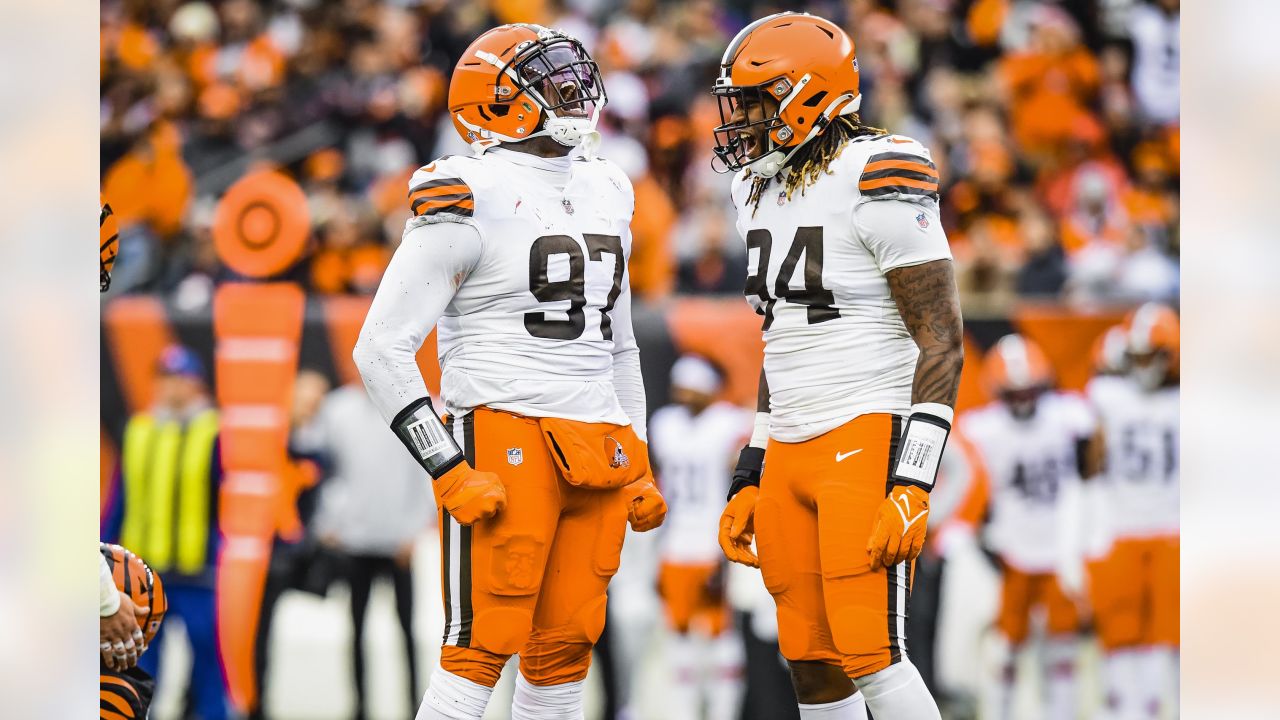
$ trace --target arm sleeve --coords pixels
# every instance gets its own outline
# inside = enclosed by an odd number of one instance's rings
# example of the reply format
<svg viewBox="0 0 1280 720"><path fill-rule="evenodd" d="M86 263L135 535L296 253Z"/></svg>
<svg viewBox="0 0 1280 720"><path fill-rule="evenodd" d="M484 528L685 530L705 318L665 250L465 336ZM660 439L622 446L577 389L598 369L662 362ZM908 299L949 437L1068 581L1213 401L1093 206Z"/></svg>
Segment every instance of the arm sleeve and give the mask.
<svg viewBox="0 0 1280 720"><path fill-rule="evenodd" d="M98 555L100 563L100 617L109 617L118 611L120 604L119 593L113 581L110 568L105 557L99 551Z"/></svg>
<svg viewBox="0 0 1280 720"><path fill-rule="evenodd" d="M407 405L429 394L416 362L416 353L452 299L458 287L479 261L481 253L481 236L473 225L453 222L424 223L411 221L402 242L392 259L377 291L355 346L353 357L370 397L388 423Z"/></svg>
<svg viewBox="0 0 1280 720"><path fill-rule="evenodd" d="M619 403L631 421L634 430L641 440L647 441L647 418L646 397L642 378L638 346L634 335L631 311L631 292L629 286L629 277L624 277L623 288L611 314L614 344L613 355L613 382Z"/></svg>
<svg viewBox="0 0 1280 720"><path fill-rule="evenodd" d="M852 211L855 232L874 257L882 274L896 268L910 266L943 259L951 259L952 255L939 215L937 202L931 200L913 201L898 199L886 199L862 202Z"/></svg>

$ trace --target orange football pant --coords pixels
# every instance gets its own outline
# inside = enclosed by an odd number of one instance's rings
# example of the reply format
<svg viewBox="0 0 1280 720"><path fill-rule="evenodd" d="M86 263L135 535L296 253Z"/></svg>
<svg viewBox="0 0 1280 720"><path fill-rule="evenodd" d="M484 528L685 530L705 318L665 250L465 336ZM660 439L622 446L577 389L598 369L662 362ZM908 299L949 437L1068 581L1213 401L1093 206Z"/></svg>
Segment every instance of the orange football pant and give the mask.
<svg viewBox="0 0 1280 720"><path fill-rule="evenodd" d="M879 506L887 494L890 463L901 428L902 418L888 414L866 414L814 439L799 443L769 441L755 518L757 548L764 580L776 603L781 653L791 661L818 661L841 666L848 677L858 678L884 669L901 660L906 649L905 622L912 570L907 562L872 573L865 547Z"/></svg>
<svg viewBox="0 0 1280 720"><path fill-rule="evenodd" d="M604 627L607 585L618 568L628 515L621 490L578 489L564 481L550 456L536 419L480 408L448 424L474 469L498 473L507 491L507 506L500 514L470 526L461 526L442 508L440 512L443 602L446 616L441 664L447 671L488 687L494 686L508 657L519 652L521 672L531 684L543 686L581 680L587 675L591 649Z"/></svg>
<svg viewBox="0 0 1280 720"><path fill-rule="evenodd" d="M1000 607L996 626L1009 642L1016 647L1028 638L1030 615L1035 608L1042 607L1046 610L1048 634L1073 634L1079 630L1081 619L1075 603L1063 592L1054 573L1027 573L1005 565L1003 571Z"/></svg>
<svg viewBox="0 0 1280 720"><path fill-rule="evenodd" d="M1104 650L1146 645L1163 645L1178 646L1180 642L1180 568L1180 539L1176 536L1165 537L1118 539L1106 557L1089 564L1089 592L1100 642Z"/></svg>
<svg viewBox="0 0 1280 720"><path fill-rule="evenodd" d="M728 624L731 612L723 589L713 587L717 574L723 572L720 563L684 564L663 562L660 567L658 581L660 594L664 602L671 627L681 633L686 633L695 625L704 630L711 636L719 636ZM720 585L725 580L721 576Z"/></svg>

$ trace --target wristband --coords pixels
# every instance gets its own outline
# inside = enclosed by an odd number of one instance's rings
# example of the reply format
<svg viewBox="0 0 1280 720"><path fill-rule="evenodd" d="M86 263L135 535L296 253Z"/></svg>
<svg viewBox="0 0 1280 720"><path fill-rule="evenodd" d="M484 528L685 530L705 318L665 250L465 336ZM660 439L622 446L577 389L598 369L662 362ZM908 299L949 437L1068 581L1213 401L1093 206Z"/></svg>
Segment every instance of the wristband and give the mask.
<svg viewBox="0 0 1280 720"><path fill-rule="evenodd" d="M392 430L422 467L436 480L462 462L464 458L462 450L435 413L429 397L424 397L412 403L400 411L390 425Z"/></svg>
<svg viewBox="0 0 1280 720"><path fill-rule="evenodd" d="M769 437L771 414L767 412L756 412L752 432L748 445L752 447L759 448L766 448Z"/></svg>
<svg viewBox="0 0 1280 720"><path fill-rule="evenodd" d="M748 486L759 486L762 473L765 451L764 449L747 445L741 450L738 462L733 474L733 480L725 501L731 500L739 491Z"/></svg>
<svg viewBox="0 0 1280 720"><path fill-rule="evenodd" d="M896 484L912 484L931 492L935 483L942 453L951 428L950 422L942 417L913 407L913 413L908 419L900 441L891 481Z"/></svg>

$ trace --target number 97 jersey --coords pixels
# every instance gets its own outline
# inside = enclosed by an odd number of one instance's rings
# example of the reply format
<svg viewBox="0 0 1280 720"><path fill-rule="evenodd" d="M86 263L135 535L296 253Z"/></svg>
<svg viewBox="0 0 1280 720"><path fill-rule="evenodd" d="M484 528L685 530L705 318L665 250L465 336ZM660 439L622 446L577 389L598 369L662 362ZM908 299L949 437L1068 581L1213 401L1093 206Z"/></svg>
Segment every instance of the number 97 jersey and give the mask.
<svg viewBox="0 0 1280 720"><path fill-rule="evenodd" d="M823 434L864 413L908 414L918 351L899 314L885 276L890 270L952 257L938 210L938 174L926 147L903 136L882 135L853 138L814 183L787 196L784 173L755 194L753 176L740 174L733 183L733 200L738 213L737 228L745 241L748 254L747 300L763 318L764 366L771 396L771 438L785 442L801 442Z"/></svg>
<svg viewBox="0 0 1280 720"><path fill-rule="evenodd" d="M459 414L480 406L536 417L558 417L586 422L630 423L618 401L612 380L614 353L636 348L631 328L626 277L633 199L630 181L616 166L606 160L566 159L549 160L496 147L477 157L449 156L418 170L410 180L411 229L418 224L456 221L477 229L480 248L457 272L452 298L438 322L438 348L442 369L441 389L449 412Z"/></svg>

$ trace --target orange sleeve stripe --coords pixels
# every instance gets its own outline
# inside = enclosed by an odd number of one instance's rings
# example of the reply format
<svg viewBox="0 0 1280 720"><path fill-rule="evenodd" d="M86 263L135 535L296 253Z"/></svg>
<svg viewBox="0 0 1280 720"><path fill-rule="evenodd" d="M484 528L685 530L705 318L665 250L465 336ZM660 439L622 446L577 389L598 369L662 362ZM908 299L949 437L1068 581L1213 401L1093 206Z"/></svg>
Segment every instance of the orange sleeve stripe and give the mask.
<svg viewBox="0 0 1280 720"><path fill-rule="evenodd" d="M428 188L424 188L411 192L409 196L411 200L423 197L428 197L440 195L461 194L468 194L471 192L469 187L464 184L455 184Z"/></svg>
<svg viewBox="0 0 1280 720"><path fill-rule="evenodd" d="M444 211L465 211L461 214L471 215L474 211L474 200L469 197L465 199L430 200L416 204L414 211L416 215L421 215Z"/></svg>
<svg viewBox="0 0 1280 720"><path fill-rule="evenodd" d="M117 709L123 716L131 718L134 717L134 712L127 701L113 690L100 692L100 701L110 705ZM101 708L105 711L107 708Z"/></svg>
<svg viewBox="0 0 1280 720"><path fill-rule="evenodd" d="M937 178L938 174L935 168L923 163L918 163L896 160L882 160L868 163L865 167L864 173L870 173L885 170L904 170L922 173Z"/></svg>
<svg viewBox="0 0 1280 720"><path fill-rule="evenodd" d="M886 187L897 186L911 187L925 190L936 191L939 187L937 181L929 182L902 177L890 177L874 180L865 180L859 183L859 189L863 191Z"/></svg>

